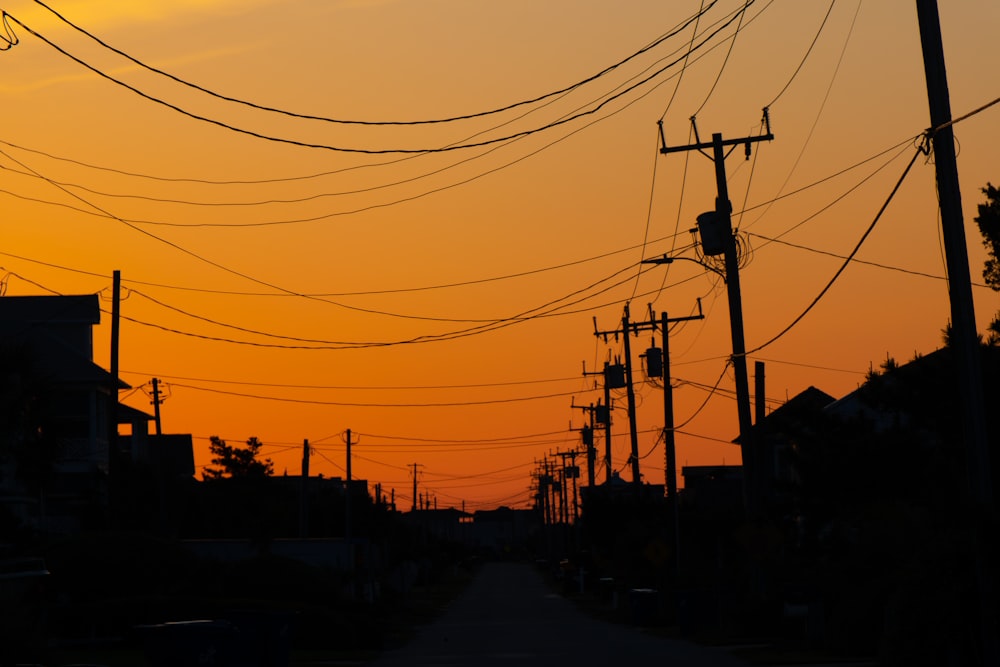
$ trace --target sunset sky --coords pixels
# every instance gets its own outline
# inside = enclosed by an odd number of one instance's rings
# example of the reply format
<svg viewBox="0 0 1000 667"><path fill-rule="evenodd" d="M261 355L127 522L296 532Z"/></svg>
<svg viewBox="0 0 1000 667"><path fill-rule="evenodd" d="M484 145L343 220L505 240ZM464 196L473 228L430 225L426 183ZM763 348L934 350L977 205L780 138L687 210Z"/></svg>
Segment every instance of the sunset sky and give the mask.
<svg viewBox="0 0 1000 667"><path fill-rule="evenodd" d="M95 334L95 361L108 368L112 272L122 273L121 376L135 389L121 393L123 402L151 413L151 379L164 383L163 431L194 434L198 468L209 463L208 438L215 434L234 444L256 435L278 473L299 474L303 439L311 441L313 474L344 475L346 429L353 431L353 476L382 484L404 510L412 503L412 464L418 464L418 486L442 507L529 507L532 472L547 454L579 447L585 407L603 395L589 373L622 353L622 341L593 335L619 326L626 302L635 319L694 314L700 297L705 319L676 326L670 337L679 466L739 463L726 289L718 276L693 262L643 266L641 260L666 254L697 259L689 229L716 198L713 163L699 152L660 154L659 120L669 146L703 140L760 135L767 106L775 141L755 143L749 161L740 146L727 158L728 187L746 256L741 275L749 363L765 361L769 409L813 385L838 398L854 389L890 355L901 363L939 347L949 310L932 160L921 155L851 265L801 321L762 350L819 295L869 227L919 146L930 120L914 2L504 0L222 0L66 1L38 2L5 0L7 35L18 43L0 54L0 230L5 295L101 293L104 313ZM980 109L1000 97L1000 2L940 2L953 116L977 112L955 126L968 247L980 331L1000 308L999 296L982 285L983 246L973 219L987 181L1000 185L1000 105ZM662 388L645 381L637 385L641 467L647 482L664 480ZM624 391L615 391L613 466L630 480ZM631 340L637 379L643 377L638 355L652 343L648 331Z"/></svg>

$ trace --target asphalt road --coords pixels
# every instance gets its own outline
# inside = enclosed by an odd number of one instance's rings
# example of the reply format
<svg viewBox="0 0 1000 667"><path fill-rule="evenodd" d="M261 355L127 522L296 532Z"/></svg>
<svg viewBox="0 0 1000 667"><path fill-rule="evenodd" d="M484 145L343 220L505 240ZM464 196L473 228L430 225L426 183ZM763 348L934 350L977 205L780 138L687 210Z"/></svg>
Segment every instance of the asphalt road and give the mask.
<svg viewBox="0 0 1000 667"><path fill-rule="evenodd" d="M490 563L483 566L476 577L440 617L420 631L407 645L384 654L370 664L379 667L481 666L508 665L553 667L562 665L616 667L636 665L663 665L683 667L736 667L747 664L722 651L675 640L647 635L636 628L607 623L588 616L546 586L541 576L531 565L515 563Z"/></svg>

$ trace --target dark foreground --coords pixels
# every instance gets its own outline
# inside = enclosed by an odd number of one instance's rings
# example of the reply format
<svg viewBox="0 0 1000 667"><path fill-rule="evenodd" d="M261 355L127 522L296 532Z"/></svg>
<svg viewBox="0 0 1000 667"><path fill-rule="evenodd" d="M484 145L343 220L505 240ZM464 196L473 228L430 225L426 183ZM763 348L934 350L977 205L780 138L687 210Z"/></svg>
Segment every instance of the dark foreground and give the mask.
<svg viewBox="0 0 1000 667"><path fill-rule="evenodd" d="M371 663L374 667L450 665L517 665L550 667L554 665L618 665L665 664L689 667L734 667L745 664L723 651L669 639L650 636L635 628L606 623L588 616L548 588L537 570L530 565L515 563L489 563L484 565L470 584L439 618L421 629L407 645L384 654Z"/></svg>

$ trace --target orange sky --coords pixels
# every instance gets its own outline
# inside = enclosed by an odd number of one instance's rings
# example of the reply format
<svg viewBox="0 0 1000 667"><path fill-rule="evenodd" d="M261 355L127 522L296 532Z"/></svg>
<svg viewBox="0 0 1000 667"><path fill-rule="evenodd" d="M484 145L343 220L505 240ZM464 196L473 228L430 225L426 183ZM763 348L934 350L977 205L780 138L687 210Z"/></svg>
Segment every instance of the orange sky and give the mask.
<svg viewBox="0 0 1000 667"><path fill-rule="evenodd" d="M301 114L364 121L412 121L478 114L542 96L587 79L683 26L704 5L707 14L632 61L568 93L497 114L433 125L337 125L249 108L173 83L103 48L32 1L11 0L1 7L33 31L107 75L177 108L157 104L92 72L9 20L20 43L0 55L2 247L6 295L109 292L114 269L123 275L121 366L128 404L148 411L151 378L164 382L163 430L195 434L197 465L208 464L207 437L262 439L278 473L298 474L303 438L315 445L312 472L342 475L345 429L355 433L353 474L392 489L403 508L411 503L410 463L420 463L419 485L443 506L528 506L531 473L545 454L577 447L584 413L570 406L597 402L593 379L580 376L621 352L621 341L595 339L592 328L615 329L627 301L637 318L654 311L687 316L701 297L706 319L678 327L671 337L679 465L739 462L731 370L712 395L730 349L725 286L691 261L639 272L641 258L671 253L694 257L688 232L697 214L715 206L713 162L698 153L658 155L657 120L671 145L689 144L692 115L702 138L758 135L762 108L769 105L775 142L757 144L749 162L738 148L726 161L735 220L753 252L741 275L749 350L769 340L799 315L829 281L886 199L929 121L914 3L836 2L806 61L802 63L831 3L756 0L740 21L741 0L654 2L428 0L52 2L65 18L146 64L226 96ZM765 361L770 407L812 385L840 397L889 355L902 362L938 347L949 312L931 163L921 157L851 266L814 309L788 333L749 359ZM998 3L981 0L940 6L954 116L972 111L1000 96ZM981 282L983 251L973 219L985 182L1000 183L998 105L956 126L972 278ZM662 391L638 385L641 466L646 481L663 482ZM355 153L295 145L291 142L375 151L432 149L520 134L518 140L437 153ZM627 480L627 420L616 411L613 464ZM974 289L980 329L1000 306L995 292ZM107 367L110 339L107 314L95 334L96 359ZM647 332L632 342L635 355L651 342ZM595 112L560 123L620 93ZM682 71L685 50L704 41ZM271 142L231 128L282 139Z"/></svg>

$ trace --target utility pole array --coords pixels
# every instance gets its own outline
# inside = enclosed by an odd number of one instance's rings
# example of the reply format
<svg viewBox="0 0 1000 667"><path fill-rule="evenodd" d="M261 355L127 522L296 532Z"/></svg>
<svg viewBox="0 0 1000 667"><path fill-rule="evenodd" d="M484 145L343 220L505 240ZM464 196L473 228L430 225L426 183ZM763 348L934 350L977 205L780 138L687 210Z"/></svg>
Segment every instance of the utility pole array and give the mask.
<svg viewBox="0 0 1000 667"><path fill-rule="evenodd" d="M611 366L605 364L605 388L606 392L611 388L625 388L627 396L627 410L629 419L630 453L629 461L631 469L633 485L638 489L641 484L641 477L638 452L638 436L635 412L635 397L632 379L632 369L630 343L628 333L631 327L629 320L629 307L627 303L624 308L621 329L602 331L597 328L596 317L594 321L594 336L603 337L606 342L611 334L617 339L620 333L624 335L623 339L625 359L623 367L624 375L620 382L612 382ZM610 467L610 441L609 444L609 469ZM609 481L611 479L609 470Z"/></svg>
<svg viewBox="0 0 1000 667"><path fill-rule="evenodd" d="M580 406L572 405L572 407L582 410L588 413L589 419L589 424L583 426L580 430L582 442L586 449L587 461L588 483L589 487L595 487L595 477L596 449L594 444L595 416L599 407L592 403L587 406Z"/></svg>
<svg viewBox="0 0 1000 667"><path fill-rule="evenodd" d="M413 483L412 486L412 504L411 511L416 511L418 507L418 467L422 467L422 465L418 463L409 464L412 468Z"/></svg>
<svg viewBox="0 0 1000 667"><path fill-rule="evenodd" d="M606 483L610 483L612 476L612 447L611 430L612 422L611 413L612 407L610 393L612 386L611 380L613 368L609 362L605 362L602 372L588 372L584 363L583 373L585 377L591 375L601 375L603 379L604 401L603 407L599 400L594 413L596 423L604 425L605 439L605 455L604 459L606 476Z"/></svg>

